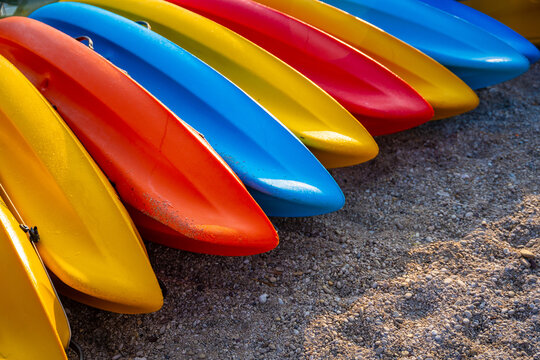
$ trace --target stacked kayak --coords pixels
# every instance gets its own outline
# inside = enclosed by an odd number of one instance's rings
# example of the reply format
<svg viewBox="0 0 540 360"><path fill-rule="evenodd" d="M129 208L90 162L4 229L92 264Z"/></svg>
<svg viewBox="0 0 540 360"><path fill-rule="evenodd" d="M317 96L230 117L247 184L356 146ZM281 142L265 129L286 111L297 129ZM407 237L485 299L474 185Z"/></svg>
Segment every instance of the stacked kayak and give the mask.
<svg viewBox="0 0 540 360"><path fill-rule="evenodd" d="M19 16L0 20L0 53L18 67L56 108L113 183L124 203L138 213L134 220L143 221L143 229L151 228L164 233L155 239L177 248L206 253L245 255L270 250L277 244L277 235L272 225L238 179L197 133L183 123L158 101L119 69L90 49L66 35L38 21ZM184 239L180 243L176 238Z"/></svg>
<svg viewBox="0 0 540 360"><path fill-rule="evenodd" d="M483 29L451 14L418 0L323 0L324 2L365 20L413 46L439 62L451 70L473 89L481 88L511 79L525 72L529 66L528 60L520 53L507 44Z"/></svg>
<svg viewBox="0 0 540 360"><path fill-rule="evenodd" d="M37 90L17 69L4 58L0 56L0 162L0 182L26 224L38 227L40 239L36 246L45 264L58 281L65 285L66 293L77 300L107 310L128 313L150 312L158 310L162 305L162 294L147 257L146 251L137 231L108 181L71 131ZM2 27L6 24L5 20L0 21Z"/></svg>
<svg viewBox="0 0 540 360"><path fill-rule="evenodd" d="M0 299L0 318L2 322L0 329L0 359L60 359L67 360L65 352L71 337L70 327L61 304L40 259L27 236L20 227L21 223L17 220L6 204L3 198L4 192L0 189L0 252L2 256L0 263L0 284L4 290Z"/></svg>

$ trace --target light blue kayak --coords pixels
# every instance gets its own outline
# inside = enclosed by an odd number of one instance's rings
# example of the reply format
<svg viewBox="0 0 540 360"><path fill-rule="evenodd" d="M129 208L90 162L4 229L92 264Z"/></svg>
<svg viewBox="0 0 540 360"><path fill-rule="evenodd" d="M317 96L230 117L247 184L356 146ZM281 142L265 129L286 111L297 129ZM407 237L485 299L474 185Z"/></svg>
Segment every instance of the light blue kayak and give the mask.
<svg viewBox="0 0 540 360"><path fill-rule="evenodd" d="M540 50L538 49L524 37L502 23L483 13L477 10L453 0L420 0L427 4L466 21L481 28L506 43L526 57L532 65L540 59ZM538 19L538 25L540 28L540 19Z"/></svg>
<svg viewBox="0 0 540 360"><path fill-rule="evenodd" d="M126 72L167 106L182 119L204 135L207 140L237 174L266 213L271 216L310 216L336 211L344 205L344 197L339 187L327 171L300 141L276 119L236 86L197 58L161 36L136 23L107 11L85 4L65 2L48 5L33 12L30 17L43 22L74 37L86 36L90 38L96 51ZM178 144L178 151L182 151L182 144Z"/></svg>
<svg viewBox="0 0 540 360"><path fill-rule="evenodd" d="M477 89L496 84L516 77L528 70L530 62L520 53L488 32L466 21L418 0L321 0L338 8L371 23L423 52L436 60L451 70L472 88Z"/></svg>

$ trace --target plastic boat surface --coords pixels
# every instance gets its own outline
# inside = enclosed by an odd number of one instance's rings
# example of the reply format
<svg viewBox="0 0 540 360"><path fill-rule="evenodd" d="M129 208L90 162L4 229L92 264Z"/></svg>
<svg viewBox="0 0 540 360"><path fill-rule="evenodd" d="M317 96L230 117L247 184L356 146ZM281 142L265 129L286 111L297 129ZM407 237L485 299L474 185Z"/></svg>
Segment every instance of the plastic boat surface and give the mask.
<svg viewBox="0 0 540 360"><path fill-rule="evenodd" d="M107 0L86 0L81 2L100 7L135 21L142 20L149 22L153 31L157 32L199 58L219 72L243 90L272 114L298 137L326 167L338 167L354 165L372 159L379 152L376 143L364 127L334 99L299 73L278 59L237 34L214 22L190 11L164 1L156 0L121 0L112 2Z"/></svg>
<svg viewBox="0 0 540 360"><path fill-rule="evenodd" d="M138 24L110 12L86 4L68 3L59 3L49 5L35 11L31 17L48 24L74 37L84 33L92 39L94 49L125 71L185 121L203 134L209 142L237 174L266 213L272 216L309 216L338 210L344 203L344 196L336 183L327 171L298 139L271 115L237 87L207 65L168 40ZM199 167L198 173L202 172L201 166L206 166L208 174L201 178L199 174L190 178L193 183L210 187L205 193L216 200L206 200L217 208L231 207L234 216L235 195L229 193L229 189L221 185L231 181L215 180L221 171L214 171L200 159L193 159L194 151L186 151L192 163L186 162L182 168L188 170ZM253 224L257 221L239 213L248 222ZM204 209L203 214L210 214L213 209ZM178 139L178 145L184 146L185 141ZM260 248L268 248L276 242L272 242ZM178 202L178 206L181 210L184 203ZM184 191L191 191L192 184ZM199 212L192 215L200 218ZM176 212L184 211L170 208ZM214 188L218 194L212 194Z"/></svg>
<svg viewBox="0 0 540 360"><path fill-rule="evenodd" d="M39 227L40 240L36 246L47 268L62 282L74 290L67 294L84 303L110 311L129 313L138 313L156 311L162 306L162 294L149 262L144 245L127 212L118 199L111 185L71 131L36 88L5 58L0 56L0 162L0 181L26 224ZM30 33L30 29L25 26L17 27L12 24L26 25L33 20L19 18L0 19L1 47L3 53L9 46L5 40L8 33L14 30L21 33ZM40 47L45 48L51 44L43 40ZM20 46L14 43L12 50L17 52ZM46 87L48 81L42 81L40 87Z"/></svg>
<svg viewBox="0 0 540 360"><path fill-rule="evenodd" d="M429 5L419 0L322 0L325 2L373 24L413 46L436 60L448 68L474 89L486 87L514 78L528 70L529 62L525 57L508 45L491 34L464 20Z"/></svg>
<svg viewBox="0 0 540 360"><path fill-rule="evenodd" d="M540 17L540 3L536 0L519 0L503 1L481 0L467 0L462 2L468 6L472 7L500 21L525 37L534 44L540 45L540 27L539 23Z"/></svg>
<svg viewBox="0 0 540 360"><path fill-rule="evenodd" d="M358 49L385 66L411 85L425 99L429 102L435 111L434 120L453 116L475 109L479 102L478 96L464 82L443 66L431 58L402 41L371 24L334 7L316 0L256 0L257 2L278 10L315 27Z"/></svg>
<svg viewBox="0 0 540 360"><path fill-rule="evenodd" d="M40 259L26 234L19 227L20 223L9 210L2 198L2 191L0 188L0 285L4 290L0 299L0 318L2 322L0 329L0 358L8 360L33 359L56 360L68 360L64 349L68 346L71 334L69 324L61 304Z"/></svg>
<svg viewBox="0 0 540 360"><path fill-rule="evenodd" d="M487 31L499 39L503 41L519 52L527 58L531 64L534 63L540 59L540 51L534 45L521 35L502 23L487 15L468 6L462 4L453 0L420 0L425 3L462 19ZM540 11L539 9L536 20L536 27L540 29ZM501 2L491 1L491 4L499 3ZM507 1L508 3L513 4L513 1ZM521 17L525 13L520 13ZM540 9L540 4L537 8Z"/></svg>
<svg viewBox="0 0 540 360"><path fill-rule="evenodd" d="M433 117L433 109L418 93L400 78L383 66L357 49L315 28L288 15L250 0L167 0L170 2L190 10L217 22L260 46L285 62L313 81L337 100L358 119L372 135L383 135L411 128L429 120Z"/></svg>
<svg viewBox="0 0 540 360"><path fill-rule="evenodd" d="M226 255L235 254L251 254L269 250L277 245L277 235L271 223L235 174L201 137L139 85L103 57L69 36L37 20L13 16L0 21L0 51L22 71L57 109L107 175L126 204L157 222L177 232L179 237L177 242L169 245L191 251Z"/></svg>

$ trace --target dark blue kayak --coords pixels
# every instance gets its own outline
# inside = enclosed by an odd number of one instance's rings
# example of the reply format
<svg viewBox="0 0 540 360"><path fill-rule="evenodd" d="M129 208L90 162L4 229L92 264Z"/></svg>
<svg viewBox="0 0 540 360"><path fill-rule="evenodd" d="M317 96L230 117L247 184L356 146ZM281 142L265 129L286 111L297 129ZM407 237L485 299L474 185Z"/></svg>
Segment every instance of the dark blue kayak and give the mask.
<svg viewBox="0 0 540 360"><path fill-rule="evenodd" d="M470 7L453 0L420 0L429 5L453 15L485 30L506 43L526 57L532 65L540 59L540 50L536 48L533 44L524 37L502 23L483 13ZM538 19L538 25L540 28L540 19Z"/></svg>
<svg viewBox="0 0 540 360"><path fill-rule="evenodd" d="M488 32L466 21L418 0L321 0L327 3L371 23L423 52L436 60L451 70L472 88L477 89L496 84L516 77L528 70L530 62L520 53Z"/></svg>
<svg viewBox="0 0 540 360"><path fill-rule="evenodd" d="M300 141L277 120L236 86L197 58L161 36L136 23L107 11L89 5L77 3L55 3L36 10L29 16L54 27L74 37L86 36L90 38L96 51L126 72L186 122L200 132L236 173L265 212L271 216L310 216L336 211L344 205L344 197L339 187L327 171ZM182 144L178 143L178 151L182 151Z"/></svg>

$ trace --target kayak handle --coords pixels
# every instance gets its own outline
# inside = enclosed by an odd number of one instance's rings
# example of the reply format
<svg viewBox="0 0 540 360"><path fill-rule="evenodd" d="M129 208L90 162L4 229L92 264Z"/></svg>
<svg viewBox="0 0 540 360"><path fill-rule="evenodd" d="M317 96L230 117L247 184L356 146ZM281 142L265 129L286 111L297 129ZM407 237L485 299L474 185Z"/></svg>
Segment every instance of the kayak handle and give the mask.
<svg viewBox="0 0 540 360"><path fill-rule="evenodd" d="M85 40L88 42L88 47L92 50L94 50L94 47L93 42L91 38L87 36L81 36L74 39L80 42L81 42Z"/></svg>
<svg viewBox="0 0 540 360"><path fill-rule="evenodd" d="M147 21L143 20L139 20L134 22L136 23L147 28L149 30L151 30L151 26Z"/></svg>

